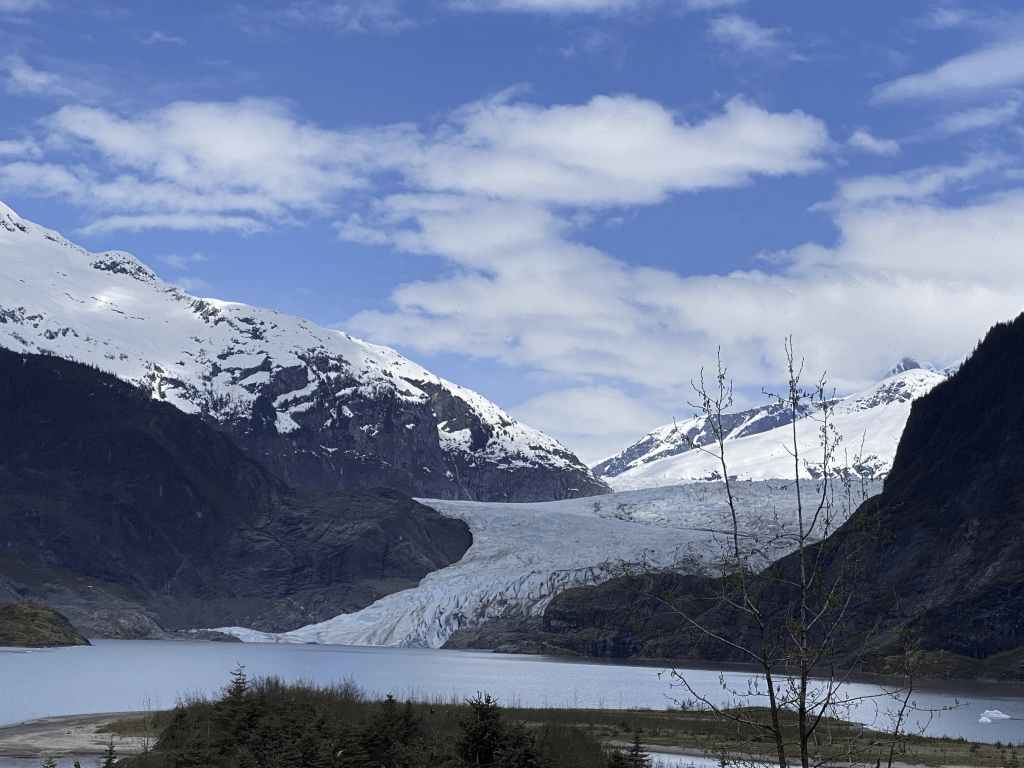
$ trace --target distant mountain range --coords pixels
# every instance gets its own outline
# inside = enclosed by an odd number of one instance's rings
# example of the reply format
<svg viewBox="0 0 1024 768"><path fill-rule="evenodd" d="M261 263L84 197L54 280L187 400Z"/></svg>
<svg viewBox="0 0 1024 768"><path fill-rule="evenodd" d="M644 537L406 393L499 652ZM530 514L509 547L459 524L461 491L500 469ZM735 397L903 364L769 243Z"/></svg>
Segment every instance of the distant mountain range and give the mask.
<svg viewBox="0 0 1024 768"><path fill-rule="evenodd" d="M902 644L910 638L924 654L918 658L929 675L1022 681L1024 670L1024 436L1024 314L1011 322L996 325L956 372L913 401L899 441L883 491L870 499L832 536L810 555L820 567L822 585L856 578L855 599L851 600L840 635L832 639L838 659L862 659L864 664L880 670L899 668ZM712 661L746 660L734 647L712 642L695 627L702 627L748 647L756 647L758 629L724 600L708 600L685 621L665 608L658 596L669 594L678 598L714 594L717 583L681 571L650 574L645 583L616 579L597 586L564 591L546 607L541 631L526 632L531 643L593 655L626 656L648 652L644 641L650 641L667 657ZM781 574L753 587L765 614L786 616L795 611L799 596L792 590L797 555L789 554L763 573ZM877 386L880 400L893 382L905 381L911 371L898 371ZM925 371L917 381L928 383L931 372ZM649 597L638 602L638 588Z"/></svg>
<svg viewBox="0 0 1024 768"><path fill-rule="evenodd" d="M608 492L608 487L556 440L519 422L480 395L439 378L389 348L369 344L341 332L324 329L302 319L237 303L197 298L161 280L136 258L124 252L90 253L54 232L25 220L0 203L0 346L19 352L42 353L90 364L130 383L226 432L246 451L287 480L314 488L355 490L386 486L417 496L488 501L534 501L572 498Z"/></svg>
<svg viewBox="0 0 1024 768"><path fill-rule="evenodd" d="M834 465L866 479L883 479L890 469L914 399L924 395L955 372L956 366L942 370L906 357L873 386L835 402L833 424L843 439ZM701 416L657 428L619 454L594 467L594 473L618 491L722 479L721 463L708 453L693 449L692 445L711 445L713 438L706 417ZM787 408L775 402L760 407L727 415L722 419L726 434L726 456L729 475L745 481L794 477L795 466L788 449L793 446L792 418ZM815 474L814 462L820 460L818 411L807 408L797 423L798 446L805 463L801 468L802 476L810 478Z"/></svg>

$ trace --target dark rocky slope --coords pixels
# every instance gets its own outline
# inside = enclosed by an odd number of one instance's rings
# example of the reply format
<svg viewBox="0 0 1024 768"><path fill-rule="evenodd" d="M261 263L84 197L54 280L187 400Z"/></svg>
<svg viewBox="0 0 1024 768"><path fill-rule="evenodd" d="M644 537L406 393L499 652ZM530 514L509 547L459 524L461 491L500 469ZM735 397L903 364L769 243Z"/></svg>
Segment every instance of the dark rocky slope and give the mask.
<svg viewBox="0 0 1024 768"><path fill-rule="evenodd" d="M396 491L323 492L298 488L275 477L218 431L114 377L59 358L16 354L0 349L0 574L6 575L0 597L34 595L126 636L153 633L157 622L168 629L239 624L270 630L284 630L366 606L382 595L415 585L426 573L458 561L472 541L467 525L444 517Z"/></svg>
<svg viewBox="0 0 1024 768"><path fill-rule="evenodd" d="M958 373L915 402L882 494L866 502L826 545L825 574L831 578L852 561L851 550L857 548L857 592L865 597L854 601L837 651L848 659L861 651L859 643L876 620L885 628L872 642L864 663L881 668L895 651L896 628L913 629L921 647L941 663L937 672L1020 680L1024 650L1024 320L1023 316L993 328ZM655 647L671 656L695 655L708 660L739 660L723 646L707 642L648 597L637 600L637 594L689 596L709 593L716 586L707 580L665 574L564 592L546 609L544 641L592 655L631 656ZM755 644L749 629L734 613L712 608L699 617L706 624ZM792 610L790 594L776 582L767 585L762 604L780 615ZM776 564L774 574L791 573L796 561L792 555Z"/></svg>
<svg viewBox="0 0 1024 768"><path fill-rule="evenodd" d="M0 646L9 647L29 647L36 648L45 647L90 645L89 641L76 630L67 618L52 608L31 602L18 602L0 606Z"/></svg>

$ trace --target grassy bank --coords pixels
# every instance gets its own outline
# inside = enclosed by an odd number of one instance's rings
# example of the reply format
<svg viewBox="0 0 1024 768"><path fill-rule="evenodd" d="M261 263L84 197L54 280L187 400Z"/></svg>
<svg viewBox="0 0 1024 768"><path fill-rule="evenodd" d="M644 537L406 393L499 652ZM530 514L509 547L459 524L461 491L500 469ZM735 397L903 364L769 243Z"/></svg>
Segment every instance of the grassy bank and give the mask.
<svg viewBox="0 0 1024 768"><path fill-rule="evenodd" d="M144 738L150 749L130 762L133 768L176 768L188 766L298 766L342 768L349 766L434 766L454 768L470 765L493 765L505 768L599 768L628 764L608 743L638 742L652 748L673 746L720 757L744 755L772 760L776 746L751 728L738 728L735 723L707 712L668 710L547 709L504 707L484 696L471 701L402 702L373 700L351 682L325 687L302 683L287 685L275 679L246 680L240 668L220 699L192 697L171 711L148 713L108 725L110 733ZM984 768L1019 768L1017 747L973 743L956 739L907 736L894 742L893 761L908 765L951 765ZM817 762L887 765L892 737L838 720L821 724ZM786 731L796 737L796 722L789 722Z"/></svg>

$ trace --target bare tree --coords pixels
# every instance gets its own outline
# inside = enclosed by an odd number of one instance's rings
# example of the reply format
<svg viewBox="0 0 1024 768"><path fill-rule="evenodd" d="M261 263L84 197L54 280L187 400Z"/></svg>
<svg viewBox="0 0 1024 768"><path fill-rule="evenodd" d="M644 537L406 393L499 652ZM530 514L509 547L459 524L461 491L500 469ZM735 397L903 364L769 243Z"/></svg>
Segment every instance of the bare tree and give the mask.
<svg viewBox="0 0 1024 768"><path fill-rule="evenodd" d="M729 469L726 412L733 404L732 387L719 355L715 380L692 383L698 402L691 404L705 417L710 437L700 444L691 440L691 448L713 456L720 469L728 518L727 531L721 538L720 576L709 591L678 596L668 592L644 594L679 622L679 628L699 655L748 663L758 671L740 686L728 684L724 675L719 680L730 705L691 684L684 670L671 668L672 683L695 705L729 726L729 738L715 737L709 750L723 766L751 760L763 764L768 759L782 768L798 763L804 768L840 762L855 764L880 761L879 740L860 727L846 723L858 709L875 708L882 728L891 728L890 767L897 736L906 730L912 709L913 675L906 675L894 686L866 690L851 685L851 674L863 665L862 650L879 630L877 623L855 637L848 622L851 611L863 598L857 582L866 567L865 544L878 534L878 517L862 512L840 537L828 538L849 518L866 494L849 462L839 463L841 437L834 425L835 400L823 377L808 389L801 383L803 363L796 359L791 338L784 343L789 385L781 394L764 393L787 410L792 429L786 449L791 457L795 518L780 523L767 541L745 535L743 516ZM804 455L801 431L810 428L816 429L815 455ZM764 569L764 552L789 551L789 555Z"/></svg>

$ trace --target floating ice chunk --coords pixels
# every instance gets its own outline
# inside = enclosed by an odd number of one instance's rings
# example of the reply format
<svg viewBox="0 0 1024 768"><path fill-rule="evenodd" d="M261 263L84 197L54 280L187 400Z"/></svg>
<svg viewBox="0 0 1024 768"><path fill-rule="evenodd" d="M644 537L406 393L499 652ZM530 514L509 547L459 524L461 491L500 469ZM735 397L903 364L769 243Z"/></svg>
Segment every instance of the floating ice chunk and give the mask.
<svg viewBox="0 0 1024 768"><path fill-rule="evenodd" d="M979 723L991 723L992 721L991 719L983 715L979 718Z"/></svg>
<svg viewBox="0 0 1024 768"><path fill-rule="evenodd" d="M996 720L1011 719L1010 716L1005 714L998 710L987 710L983 713L983 717L991 718L989 721Z"/></svg>

